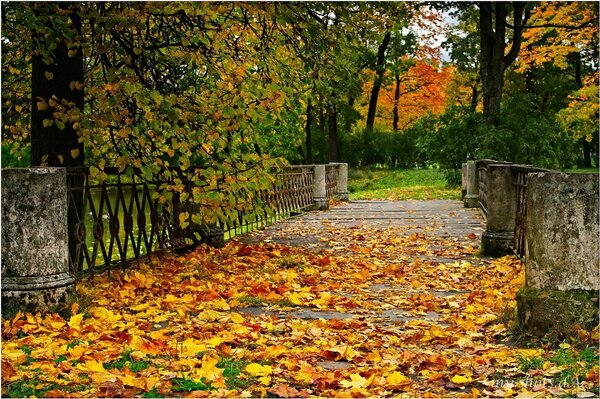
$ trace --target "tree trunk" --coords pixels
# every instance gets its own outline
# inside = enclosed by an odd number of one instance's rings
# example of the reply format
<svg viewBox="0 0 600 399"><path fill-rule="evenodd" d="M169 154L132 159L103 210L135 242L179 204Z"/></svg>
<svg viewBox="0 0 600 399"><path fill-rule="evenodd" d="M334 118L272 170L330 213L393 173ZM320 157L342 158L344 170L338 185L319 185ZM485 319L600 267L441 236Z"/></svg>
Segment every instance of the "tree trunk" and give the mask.
<svg viewBox="0 0 600 399"><path fill-rule="evenodd" d="M505 34L505 29L506 5L502 3L493 2L495 3L480 3L480 19L479 23L480 31L480 72L483 88L483 114L489 126L497 126L499 122L499 116L503 85L504 81L504 65L503 61L505 44L504 40ZM494 15L492 8L495 4L495 11L496 30L494 31L493 17Z"/></svg>
<svg viewBox="0 0 600 399"><path fill-rule="evenodd" d="M70 84L74 81L82 84L84 80L83 59L81 48L71 49L77 51L69 57L69 50L64 40L61 40L54 51L53 64L47 65L40 54L35 54L32 58L32 90L31 95L32 103L31 138L31 166L38 166L44 164L51 166L82 166L84 161L83 144L79 142L77 132L71 121L66 121L63 128L57 125L53 113L59 111L46 103L55 96L59 104L63 100L73 103L79 110L83 112L84 100L84 90L71 89ZM81 33L81 21L77 12L72 12L70 16L74 29ZM46 102L45 108L37 108L41 98ZM44 127L43 120L54 121L51 126ZM70 6L59 2L60 9L65 9ZM78 156L72 156L78 151Z"/></svg>
<svg viewBox="0 0 600 399"><path fill-rule="evenodd" d="M399 111L400 89L400 77L398 73L396 73L395 78L395 90L394 94L393 117L393 131L398 131L399 115Z"/></svg>
<svg viewBox="0 0 600 399"><path fill-rule="evenodd" d="M308 165L313 163L312 142L312 135L311 128L313 116L312 115L312 105L310 99L307 106L306 117L307 115L305 128L306 144L306 154L305 161Z"/></svg>
<svg viewBox="0 0 600 399"><path fill-rule="evenodd" d="M586 168L590 168L592 167L591 156L591 150L592 146L591 143L587 141L585 137L581 139L582 143L583 151L583 167Z"/></svg>
<svg viewBox="0 0 600 399"><path fill-rule="evenodd" d="M582 145L583 155L583 168L592 168L591 157L591 151L592 147L591 143L587 141L584 136L580 141ZM574 55L574 65L575 79L578 89L581 89L583 87L582 74L581 56L579 52Z"/></svg>
<svg viewBox="0 0 600 399"><path fill-rule="evenodd" d="M32 83L31 96L32 102L31 137L31 166L43 165L71 167L84 165L84 146L79 141L75 121L70 120L64 121L64 126L57 123L59 119L54 117L54 112L58 112L63 101L71 103L83 113L84 101L84 93L81 86L77 87L71 82L84 83L83 55L80 47L68 48L64 39L59 42L54 50L52 63L48 66L37 51L32 58ZM73 192L68 204L69 251L72 264L78 268L81 263L83 253L77 254L77 246L86 244L78 242L78 231L82 228L83 218L83 190ZM73 4L59 3L55 6L63 10L71 10L70 17L73 29L81 34L81 20ZM82 187L84 182L84 174L68 175L67 181L68 187ZM47 102L54 98L60 106L53 107ZM54 121L51 126L44 126L44 120ZM54 30L61 29L50 25L49 28Z"/></svg>
<svg viewBox="0 0 600 399"><path fill-rule="evenodd" d="M381 88L385 71L385 53L390 41L391 33L387 31L382 42L378 48L376 71L376 78L375 78L371 94L370 99L366 124L366 129L371 130L373 129L379 93Z"/></svg>
<svg viewBox="0 0 600 399"><path fill-rule="evenodd" d="M471 87L472 89L471 99L470 104L470 108L472 112L475 112L477 107L479 94L478 89L479 78L477 80L473 86Z"/></svg>
<svg viewBox="0 0 600 399"><path fill-rule="evenodd" d="M337 111L334 105L329 109L328 120L328 125L329 147L329 162L338 162L338 142L337 115Z"/></svg>
<svg viewBox="0 0 600 399"><path fill-rule="evenodd" d="M529 12L525 11L526 2L512 2L514 28L512 38L512 43L509 51L505 53L506 43L507 3L503 2L479 2L480 62L480 73L483 89L483 111L487 124L491 126L498 126L504 80L504 71L516 58L521 47L523 27L530 16Z"/></svg>

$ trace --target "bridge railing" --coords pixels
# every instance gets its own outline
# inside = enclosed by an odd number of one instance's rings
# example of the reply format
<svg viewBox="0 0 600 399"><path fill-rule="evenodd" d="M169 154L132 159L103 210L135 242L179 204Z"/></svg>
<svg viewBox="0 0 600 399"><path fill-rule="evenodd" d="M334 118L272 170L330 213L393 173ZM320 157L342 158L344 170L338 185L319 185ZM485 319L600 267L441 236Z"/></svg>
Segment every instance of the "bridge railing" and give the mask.
<svg viewBox="0 0 600 399"><path fill-rule="evenodd" d="M524 258L526 245L527 195L528 174L538 172L557 172L552 170L502 161L484 159L466 162L464 175L467 181L462 183L466 190L464 201L465 207L479 207L486 221L486 230L482 236L482 250L484 254L493 255L513 252L519 256ZM473 201L474 197L478 201Z"/></svg>
<svg viewBox="0 0 600 399"><path fill-rule="evenodd" d="M242 209L227 207L215 224L208 226L191 225L185 228L180 227L179 216L182 212L201 212L200 208L181 204L179 194L174 194L168 202L160 202L156 195L160 182L147 182L135 176L126 176L120 173L117 168L105 168L104 172L110 177L103 182L95 182L90 176L88 168L69 168L67 173L70 183L67 190L71 234L69 241L69 267L76 277L99 272L116 267L126 267L131 261L161 249L181 249L193 243L206 242L216 246L233 237L313 208L325 209L330 198L347 199L347 164L338 163L326 165L294 165L275 172L273 185L257 193L258 200L255 207Z"/></svg>

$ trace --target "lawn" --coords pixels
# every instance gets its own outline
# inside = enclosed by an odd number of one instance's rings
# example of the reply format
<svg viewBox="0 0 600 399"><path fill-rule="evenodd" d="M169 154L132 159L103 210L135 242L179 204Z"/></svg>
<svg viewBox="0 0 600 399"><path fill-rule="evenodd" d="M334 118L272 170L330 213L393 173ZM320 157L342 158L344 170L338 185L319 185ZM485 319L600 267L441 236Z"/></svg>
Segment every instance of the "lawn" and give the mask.
<svg viewBox="0 0 600 399"><path fill-rule="evenodd" d="M441 199L460 199L460 187L448 188L443 171L436 169L391 169L359 168L349 170L349 176L348 187L351 200L381 199L398 200L414 199L418 200Z"/></svg>

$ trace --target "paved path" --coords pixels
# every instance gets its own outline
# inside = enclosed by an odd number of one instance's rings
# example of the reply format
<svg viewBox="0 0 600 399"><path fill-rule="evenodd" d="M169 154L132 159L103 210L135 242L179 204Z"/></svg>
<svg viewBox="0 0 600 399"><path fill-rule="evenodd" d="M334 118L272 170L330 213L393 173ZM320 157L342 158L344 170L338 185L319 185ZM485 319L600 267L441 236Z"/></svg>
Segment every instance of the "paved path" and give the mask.
<svg viewBox="0 0 600 399"><path fill-rule="evenodd" d="M302 247L311 252L340 255L354 258L355 253L365 256L382 265L398 265L409 269L413 267L434 268L446 264L450 269L465 261L474 266L487 266L492 259L477 255L481 236L484 230L484 221L477 209L465 209L460 201L444 200L425 201L356 201L340 204L326 211L310 212L300 216L285 220L243 237L242 241L249 243L271 242L296 247ZM288 309L256 307L237 309L247 314L306 319L342 319L359 318L372 320L380 326L392 326L413 321L436 325L442 328L450 325L448 303L465 298L471 293L461 285L445 281L430 281L423 287L397 285L397 281L383 275L372 282L368 286L352 291L335 293L370 305L348 310L328 311L297 307ZM407 298L422 293L430 295L437 304L434 312L400 305ZM320 366L332 369L344 367L344 364L333 363Z"/></svg>
<svg viewBox="0 0 600 399"><path fill-rule="evenodd" d="M423 201L410 200L406 201L355 201L341 204L326 211L310 212L300 216L285 220L259 231L249 234L244 240L250 242L270 241L293 246L302 246L309 249L324 248L335 249L339 240L349 236L347 231L361 228L376 229L397 228L402 230L402 234L426 234L434 238L450 238L459 242L478 243L485 228L484 222L478 209L464 208L461 202L450 200L437 200Z"/></svg>

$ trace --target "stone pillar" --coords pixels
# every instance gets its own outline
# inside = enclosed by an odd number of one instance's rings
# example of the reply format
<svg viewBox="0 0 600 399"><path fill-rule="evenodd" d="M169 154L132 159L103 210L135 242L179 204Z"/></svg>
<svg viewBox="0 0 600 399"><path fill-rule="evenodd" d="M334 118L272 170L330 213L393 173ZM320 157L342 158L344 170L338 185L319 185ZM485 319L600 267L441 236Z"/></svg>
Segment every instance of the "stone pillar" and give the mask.
<svg viewBox="0 0 600 399"><path fill-rule="evenodd" d="M487 167L487 211L486 230L482 235L482 243L481 247L483 255L494 256L499 256L509 254L513 245L516 213L516 191L513 173L509 164L489 164Z"/></svg>
<svg viewBox="0 0 600 399"><path fill-rule="evenodd" d="M570 330L575 326L591 329L598 324L598 293L600 288L599 269L600 271L599 238L599 174L593 174L529 173L527 193L526 286L517 294L518 313L521 326L533 334L540 335L548 333L564 336L575 332Z"/></svg>
<svg viewBox="0 0 600 399"><path fill-rule="evenodd" d="M1 267L2 285L2 312L11 312L17 309L25 311L52 311L65 305L74 289L74 277L70 274L68 260L67 191L66 169L50 167L32 168L2 169L2 210L1 214L2 230Z"/></svg>
<svg viewBox="0 0 600 399"><path fill-rule="evenodd" d="M348 181L348 163L337 163L338 171L337 190L337 194L341 201L348 201L348 189L347 185Z"/></svg>
<svg viewBox="0 0 600 399"><path fill-rule="evenodd" d="M462 183L461 188L461 198L464 202L465 195L466 197L467 187L467 163L462 163L461 172L462 179L461 180Z"/></svg>
<svg viewBox="0 0 600 399"><path fill-rule="evenodd" d="M478 166L476 161L468 161L466 169L466 194L464 197L464 206L467 208L474 208L478 207L479 196L478 173Z"/></svg>
<svg viewBox="0 0 600 399"><path fill-rule="evenodd" d="M329 202L326 193L326 165L314 165L313 192L313 200L315 204L316 209L321 210L329 209Z"/></svg>

